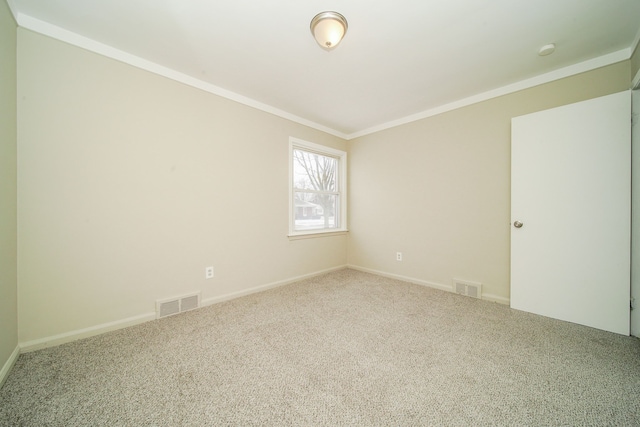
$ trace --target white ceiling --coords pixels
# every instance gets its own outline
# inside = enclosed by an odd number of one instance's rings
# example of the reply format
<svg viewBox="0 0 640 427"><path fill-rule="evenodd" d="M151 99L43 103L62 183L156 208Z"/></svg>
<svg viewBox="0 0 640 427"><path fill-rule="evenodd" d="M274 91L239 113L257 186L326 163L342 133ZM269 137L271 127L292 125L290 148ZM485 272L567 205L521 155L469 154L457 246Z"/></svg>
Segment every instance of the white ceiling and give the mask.
<svg viewBox="0 0 640 427"><path fill-rule="evenodd" d="M349 138L461 105L629 58L637 42L640 26L640 0L270 0L7 0L19 25L95 51L343 137ZM314 15L325 10L339 11L350 23L346 37L336 49L328 53L316 45L308 26ZM548 43L557 43L556 53L545 57L537 56L538 48Z"/></svg>

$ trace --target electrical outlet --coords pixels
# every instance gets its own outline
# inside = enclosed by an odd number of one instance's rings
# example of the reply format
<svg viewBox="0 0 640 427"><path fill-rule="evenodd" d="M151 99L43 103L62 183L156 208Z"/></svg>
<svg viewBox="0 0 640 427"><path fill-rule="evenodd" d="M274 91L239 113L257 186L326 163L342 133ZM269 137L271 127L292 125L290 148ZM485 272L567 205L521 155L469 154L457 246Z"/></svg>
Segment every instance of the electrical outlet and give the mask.
<svg viewBox="0 0 640 427"><path fill-rule="evenodd" d="M205 277L206 279L210 279L214 277L214 267L212 266L208 266L210 267L206 267L205 272Z"/></svg>
<svg viewBox="0 0 640 427"><path fill-rule="evenodd" d="M396 255L396 260L398 261L402 261L402 254L401 252L397 252Z"/></svg>

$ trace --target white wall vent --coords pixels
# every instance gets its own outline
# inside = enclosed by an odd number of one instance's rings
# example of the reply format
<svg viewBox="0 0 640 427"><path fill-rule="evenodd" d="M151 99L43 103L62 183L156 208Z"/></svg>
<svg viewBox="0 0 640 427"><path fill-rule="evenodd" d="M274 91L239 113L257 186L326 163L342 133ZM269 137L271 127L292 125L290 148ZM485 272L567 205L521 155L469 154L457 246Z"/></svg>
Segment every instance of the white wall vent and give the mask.
<svg viewBox="0 0 640 427"><path fill-rule="evenodd" d="M178 297L156 301L156 318L161 318L172 315L198 308L200 304L200 293L196 293Z"/></svg>
<svg viewBox="0 0 640 427"><path fill-rule="evenodd" d="M458 294L469 296L474 298L481 299L482 292L482 284L480 283L466 281L457 279L453 279L453 291Z"/></svg>

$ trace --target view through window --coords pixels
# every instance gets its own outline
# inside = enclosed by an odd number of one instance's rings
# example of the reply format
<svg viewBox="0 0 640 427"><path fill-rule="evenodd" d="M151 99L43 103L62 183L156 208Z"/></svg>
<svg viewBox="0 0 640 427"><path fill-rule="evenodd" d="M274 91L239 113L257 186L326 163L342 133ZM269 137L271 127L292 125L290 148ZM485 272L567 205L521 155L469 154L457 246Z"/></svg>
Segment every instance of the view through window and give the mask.
<svg viewBox="0 0 640 427"><path fill-rule="evenodd" d="M292 144L291 150L292 172L292 232L319 231L334 231L343 229L343 170L344 157L346 153L313 144L297 142Z"/></svg>

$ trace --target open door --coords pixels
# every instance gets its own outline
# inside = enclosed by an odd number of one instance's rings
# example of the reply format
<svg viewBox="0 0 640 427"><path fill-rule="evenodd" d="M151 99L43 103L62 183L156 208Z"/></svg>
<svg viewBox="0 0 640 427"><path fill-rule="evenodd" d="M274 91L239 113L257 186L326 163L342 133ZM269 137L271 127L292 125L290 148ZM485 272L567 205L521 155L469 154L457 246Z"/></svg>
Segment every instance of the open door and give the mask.
<svg viewBox="0 0 640 427"><path fill-rule="evenodd" d="M629 335L630 323L631 153L631 95L628 91L511 119L512 120L511 259L511 304L513 308L622 334Z"/></svg>

